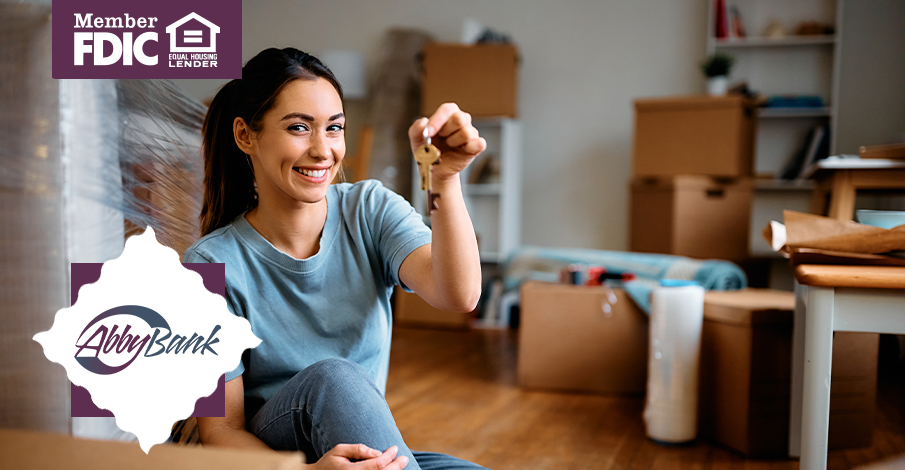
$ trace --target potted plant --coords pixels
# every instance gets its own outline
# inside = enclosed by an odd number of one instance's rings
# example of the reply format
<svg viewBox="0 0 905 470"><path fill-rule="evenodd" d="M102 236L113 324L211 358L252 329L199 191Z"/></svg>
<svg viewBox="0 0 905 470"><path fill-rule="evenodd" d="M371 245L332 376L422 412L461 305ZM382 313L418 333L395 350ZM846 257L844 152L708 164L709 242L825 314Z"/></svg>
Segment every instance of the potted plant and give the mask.
<svg viewBox="0 0 905 470"><path fill-rule="evenodd" d="M725 95L727 90L729 73L734 62L734 57L726 54L716 53L707 58L701 65L702 70L708 81L708 93L713 96Z"/></svg>

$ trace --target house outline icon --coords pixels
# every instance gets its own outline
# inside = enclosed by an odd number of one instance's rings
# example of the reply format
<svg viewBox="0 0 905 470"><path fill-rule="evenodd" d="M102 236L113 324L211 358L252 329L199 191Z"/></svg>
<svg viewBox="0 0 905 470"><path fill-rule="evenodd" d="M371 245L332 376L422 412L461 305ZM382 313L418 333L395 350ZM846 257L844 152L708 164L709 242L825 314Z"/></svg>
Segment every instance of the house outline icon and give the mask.
<svg viewBox="0 0 905 470"><path fill-rule="evenodd" d="M220 31L220 27L207 20L196 13L193 12L167 26L165 30L170 37L170 52L205 52L216 53L216 36ZM199 21L207 27L211 36L210 45L207 47L177 46L177 30L181 25L193 19ZM198 39L200 43L201 38L191 37L191 39ZM192 33L192 31L184 31L184 33ZM191 35L187 34L187 40Z"/></svg>

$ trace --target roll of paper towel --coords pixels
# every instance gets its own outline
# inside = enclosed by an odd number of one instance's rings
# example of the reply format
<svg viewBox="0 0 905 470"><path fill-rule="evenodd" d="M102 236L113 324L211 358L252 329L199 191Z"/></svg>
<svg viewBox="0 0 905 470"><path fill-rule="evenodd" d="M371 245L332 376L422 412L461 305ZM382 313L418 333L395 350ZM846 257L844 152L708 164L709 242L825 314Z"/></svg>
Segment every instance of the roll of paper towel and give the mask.
<svg viewBox="0 0 905 470"><path fill-rule="evenodd" d="M668 443L680 443L694 440L697 433L697 412L700 345L703 316L704 289L692 281L663 280L651 293L649 360L646 402L643 415L646 426L647 436L657 441Z"/></svg>

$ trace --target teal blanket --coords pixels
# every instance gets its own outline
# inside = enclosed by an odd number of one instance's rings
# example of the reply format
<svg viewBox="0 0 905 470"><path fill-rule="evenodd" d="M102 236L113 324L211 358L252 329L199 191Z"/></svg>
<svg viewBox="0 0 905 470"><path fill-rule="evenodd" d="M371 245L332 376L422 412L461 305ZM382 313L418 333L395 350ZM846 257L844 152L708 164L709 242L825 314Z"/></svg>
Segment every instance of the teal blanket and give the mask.
<svg viewBox="0 0 905 470"><path fill-rule="evenodd" d="M734 290L747 288L747 280L743 271L732 262L720 260L698 260L679 256L602 250L534 247L526 246L514 252L507 261L504 268L504 292L517 290L524 281L535 280L558 282L560 269L571 264L605 267L609 273L630 272L636 274L636 280L624 283L625 290L641 309L650 313L650 293L660 279L678 279L695 281L707 290Z"/></svg>

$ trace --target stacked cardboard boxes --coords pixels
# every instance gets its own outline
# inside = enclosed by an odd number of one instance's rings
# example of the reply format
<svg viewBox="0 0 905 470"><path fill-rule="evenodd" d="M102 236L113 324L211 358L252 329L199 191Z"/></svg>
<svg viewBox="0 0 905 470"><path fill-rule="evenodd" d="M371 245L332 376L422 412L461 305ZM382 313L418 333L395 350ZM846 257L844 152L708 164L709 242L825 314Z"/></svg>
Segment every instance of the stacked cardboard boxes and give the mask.
<svg viewBox="0 0 905 470"><path fill-rule="evenodd" d="M712 97L694 96L635 100L634 175L631 186L630 231L630 250L635 251L673 254L699 258L742 260L748 255L748 234L753 186L751 180L754 149L755 116L752 102L739 96Z"/></svg>

